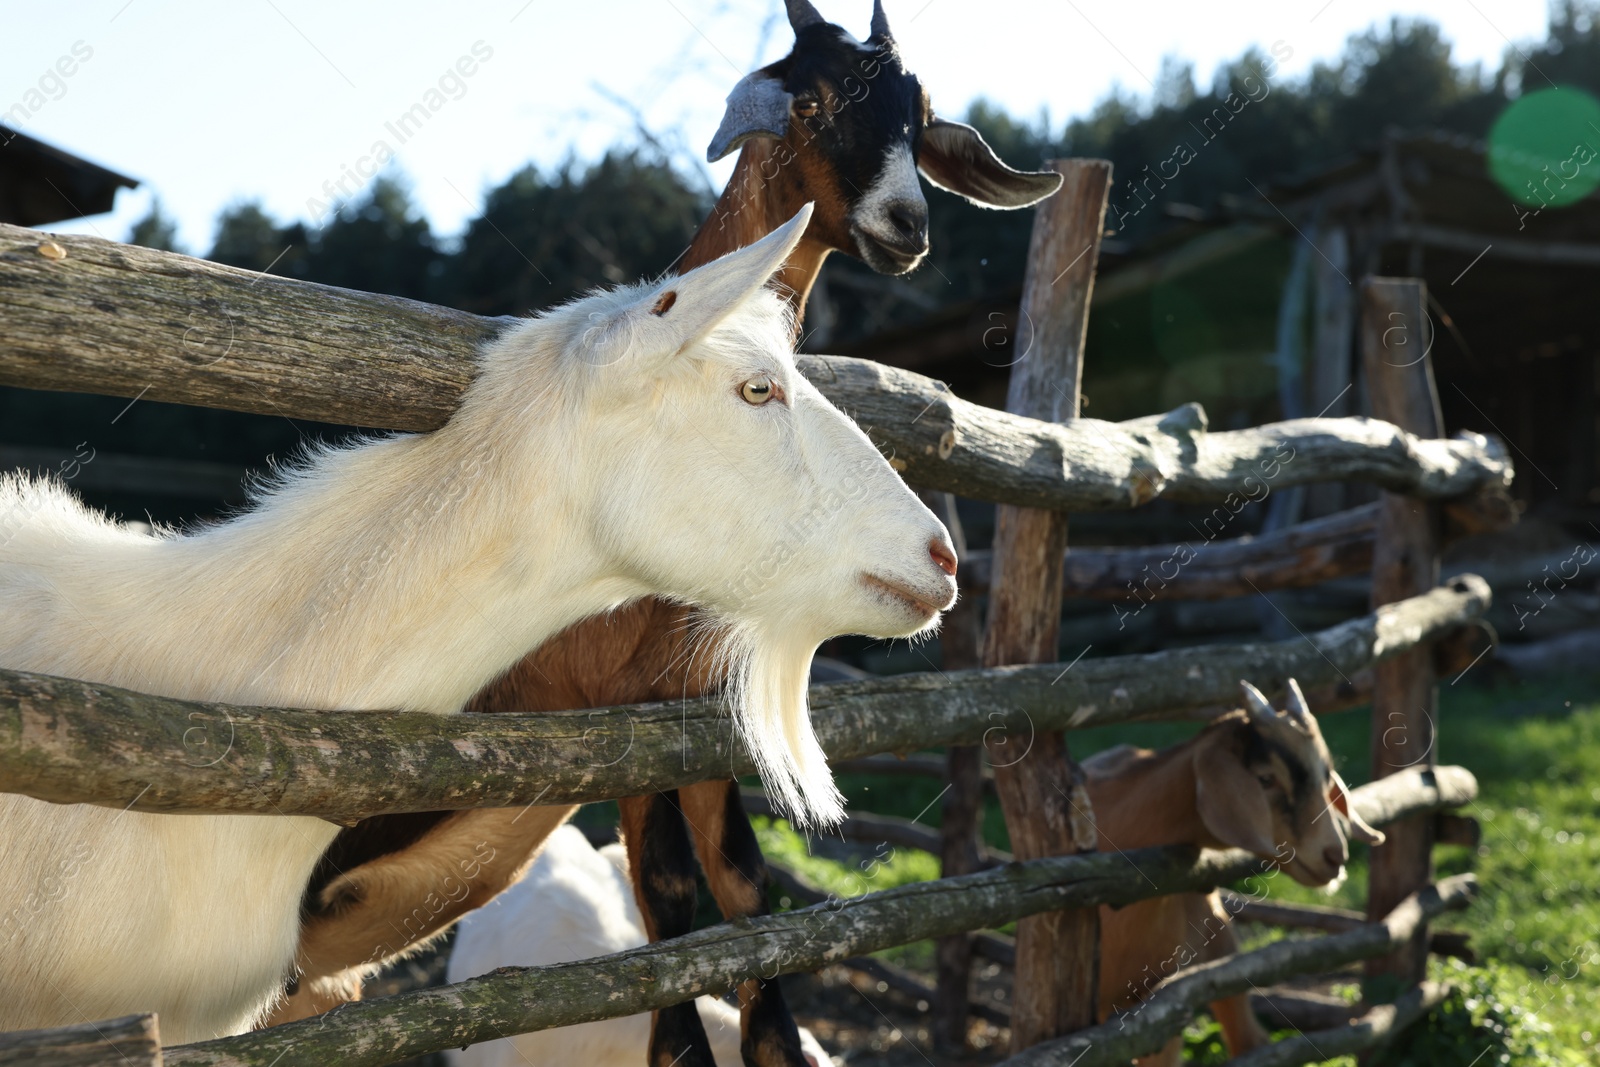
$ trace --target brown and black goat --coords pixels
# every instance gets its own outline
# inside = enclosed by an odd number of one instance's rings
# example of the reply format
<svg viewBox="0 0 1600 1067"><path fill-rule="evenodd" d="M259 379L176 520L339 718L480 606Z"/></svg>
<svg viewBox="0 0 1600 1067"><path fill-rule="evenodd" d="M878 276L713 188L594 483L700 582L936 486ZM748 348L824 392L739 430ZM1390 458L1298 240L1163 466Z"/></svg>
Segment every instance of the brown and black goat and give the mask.
<svg viewBox="0 0 1600 1067"><path fill-rule="evenodd" d="M1287 709L1280 713L1249 682L1241 682L1247 707L1217 718L1190 740L1157 752L1120 745L1083 762L1102 852L1183 843L1215 848L1242 848L1270 861L1299 883L1318 887L1342 878L1351 840L1376 843L1384 838L1349 807L1344 782L1333 768L1328 748L1295 680L1289 679ZM1173 894L1117 908L1102 907L1099 1006L1102 1018L1135 1012L1154 986L1180 968L1233 954L1238 944L1218 894ZM1210 1006L1234 1057L1270 1039L1250 1008L1248 995L1221 999ZM1181 1062L1181 1038L1175 1038L1160 1052L1138 1060L1141 1067L1171 1067Z"/></svg>
<svg viewBox="0 0 1600 1067"><path fill-rule="evenodd" d="M713 160L739 150L738 163L726 189L679 264L685 271L770 233L806 201L817 204L808 232L778 277L799 313L826 257L832 250L856 255L882 273L913 270L928 252L927 207L916 174L973 202L995 208L1024 208L1054 193L1062 179L1054 172L1019 172L1002 163L972 127L936 118L918 78L906 70L878 0L865 43L825 20L807 0L786 0L796 45L786 57L740 80L728 98L726 113L707 154ZM273 1023L303 1017L359 996L361 974L429 939L512 883L532 859L546 835L572 811L565 807L437 813L373 818L340 835L306 890L298 975ZM723 680L684 607L647 599L575 626L537 650L468 706L476 712L537 712L693 697L716 691ZM652 941L690 932L695 906L696 856L721 912L729 918L767 913L767 870L733 781L715 781L619 802L636 894ZM804 1067L797 1030L776 984L751 981L740 989L745 1062L762 1067ZM693 1067L712 1064L709 1046L693 1003L656 1013L649 1062Z"/></svg>

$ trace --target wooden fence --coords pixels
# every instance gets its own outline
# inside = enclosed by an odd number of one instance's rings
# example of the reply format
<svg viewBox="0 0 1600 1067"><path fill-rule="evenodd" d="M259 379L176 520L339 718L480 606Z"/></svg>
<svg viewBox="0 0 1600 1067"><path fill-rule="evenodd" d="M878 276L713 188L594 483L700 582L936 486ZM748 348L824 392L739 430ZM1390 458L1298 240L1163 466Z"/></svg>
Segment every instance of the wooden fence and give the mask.
<svg viewBox="0 0 1600 1067"><path fill-rule="evenodd" d="M1375 860L1373 910L1320 939L1280 943L1163 984L1135 1017L1094 1025L1095 906L1232 883L1266 868L1247 854L1164 847L1125 855L1093 854L1093 827L1028 804L1035 775L1076 781L1067 732L1091 725L1186 717L1233 705L1241 676L1275 691L1287 677L1350 700L1353 678L1370 677L1376 714L1432 690L1432 665L1489 606L1488 585L1468 575L1437 586L1436 549L1447 532L1504 522L1512 466L1499 442L1469 433L1447 441L1414 402L1428 363L1383 358L1394 336L1369 330L1367 382L1375 408L1394 420L1302 418L1246 430L1211 432L1198 405L1120 424L1075 418L1083 339L1110 171L1104 163L1058 163L1068 182L1037 220L1024 307L1036 325L1036 352L1016 369L1008 413L974 406L920 375L850 358L802 356L801 371L864 427L911 484L1003 505L993 557L976 568L991 605L988 637L951 625L946 656L972 667L813 688L813 719L833 763L949 745L956 776L939 843L947 860L943 879L711 929L601 959L510 972L348 1007L325 1017L222 1040L160 1050L150 1017L101 1023L128 1062L183 1064L373 1064L528 1030L625 1015L924 938L942 938L942 998L954 995L971 931L1023 919L1013 953L1022 998L1012 1011L1014 1063L1115 1063L1160 1047L1208 999L1361 958L1413 976L1429 919L1472 898L1470 877L1428 884L1432 820L1476 795L1471 774L1404 751L1375 750L1374 781L1352 793L1359 811L1394 835ZM282 812L346 821L382 813L609 799L751 770L714 700L539 715L336 714L182 701L64 679L0 670L0 789L46 799L169 812ZM418 432L444 424L472 373L474 349L506 323L408 301L262 276L157 251L0 225L0 384L137 397ZM1213 505L1221 526L1261 492L1329 481L1368 481L1389 493L1379 506L1250 542L1219 543L1160 596L1212 595L1245 579L1258 593L1371 569L1378 575L1371 614L1294 639L1054 663L1062 589L1109 598L1113 583L1142 582L1150 550L1063 557L1066 512L1137 507L1158 497ZM1255 1053L1250 1063L1305 1063L1318 1047L1369 1048L1438 1003L1444 991L1425 984L1360 1019ZM994 772L1018 859L995 867L972 836L984 783L974 744L1003 735L1035 745L1028 770ZM82 1028L0 1036L0 1063L16 1048L40 1062L85 1062ZM1367 282L1368 317L1422 306L1417 282ZM182 759L198 728L219 759Z"/></svg>

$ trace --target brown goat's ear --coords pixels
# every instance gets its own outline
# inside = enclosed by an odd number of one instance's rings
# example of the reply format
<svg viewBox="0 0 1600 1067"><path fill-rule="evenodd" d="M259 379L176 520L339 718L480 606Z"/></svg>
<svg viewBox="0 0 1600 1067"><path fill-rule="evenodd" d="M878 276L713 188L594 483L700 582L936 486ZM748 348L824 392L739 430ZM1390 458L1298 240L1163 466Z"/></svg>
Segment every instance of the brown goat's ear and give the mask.
<svg viewBox="0 0 1600 1067"><path fill-rule="evenodd" d="M1371 844L1383 844L1387 835L1368 824L1350 805L1348 799L1348 790L1341 776L1336 772L1330 770L1330 789L1333 806L1346 817L1351 829L1350 836L1353 840L1361 841Z"/></svg>
<svg viewBox="0 0 1600 1067"><path fill-rule="evenodd" d="M1256 779L1237 755L1222 744L1208 748L1203 746L1196 749L1194 762L1196 781L1196 807L1203 824L1213 836L1224 844L1245 849L1260 856L1269 857L1277 855L1277 848L1273 839L1272 820L1267 798Z"/></svg>
<svg viewBox="0 0 1600 1067"><path fill-rule="evenodd" d="M1062 175L1053 171L1031 172L1017 171L1000 160L976 129L968 125L934 118L924 128L918 151L918 168L931 183L981 206L1004 209L1022 208L1033 205L1056 192L1064 181Z"/></svg>
<svg viewBox="0 0 1600 1067"><path fill-rule="evenodd" d="M765 70L758 70L740 80L727 97L725 114L707 150L707 162L716 162L753 138L768 137L780 140L786 133L793 96L785 90L781 79Z"/></svg>

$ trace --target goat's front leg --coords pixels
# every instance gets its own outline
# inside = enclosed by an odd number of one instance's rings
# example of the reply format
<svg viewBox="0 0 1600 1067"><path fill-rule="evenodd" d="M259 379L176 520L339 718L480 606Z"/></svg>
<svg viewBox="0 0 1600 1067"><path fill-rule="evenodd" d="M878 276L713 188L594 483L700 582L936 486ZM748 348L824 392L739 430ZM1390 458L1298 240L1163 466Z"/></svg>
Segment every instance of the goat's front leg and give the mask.
<svg viewBox="0 0 1600 1067"><path fill-rule="evenodd" d="M695 847L713 895L725 919L769 914L768 873L760 847L744 808L736 780L702 782L680 790L683 814L693 834ZM802 1051L798 1029L775 977L748 981L739 988L742 1036L741 1051L746 1067L806 1067L810 1062Z"/></svg>
<svg viewBox="0 0 1600 1067"><path fill-rule="evenodd" d="M621 827L628 856L629 871L648 938L652 943L692 932L696 908L697 886L694 854L679 806L677 791L619 800ZM717 1067L696 1003L692 1001L658 1010L653 1014L647 1063L652 1067Z"/></svg>

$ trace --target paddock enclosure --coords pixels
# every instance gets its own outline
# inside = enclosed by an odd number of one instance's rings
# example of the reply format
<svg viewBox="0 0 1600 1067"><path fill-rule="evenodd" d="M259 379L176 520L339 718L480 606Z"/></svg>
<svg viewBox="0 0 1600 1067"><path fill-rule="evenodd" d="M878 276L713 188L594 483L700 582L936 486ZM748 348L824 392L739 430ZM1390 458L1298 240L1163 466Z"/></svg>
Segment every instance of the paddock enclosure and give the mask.
<svg viewBox="0 0 1600 1067"><path fill-rule="evenodd" d="M1429 360L1424 285L1406 278L1358 278L1363 376L1373 418L1309 418L1214 432L1198 404L1117 424L1078 416L1084 340L1112 170L1101 160L1062 160L1063 190L1038 207L1021 307L1032 336L1012 366L1006 411L977 407L925 376L854 358L800 356L802 373L859 423L912 487L999 505L992 556L962 559L963 604L945 626L945 669L812 687L812 717L832 764L886 766L948 779L940 830L853 812L843 831L935 851L942 878L729 924L596 960L494 973L462 983L348 1005L329 1015L226 1039L162 1048L153 1015L0 1036L0 1062L220 1065L378 1064L512 1034L636 1013L925 939L940 938L937 1026L965 1026L969 964L975 952L1014 967L1011 1064L1117 1064L1160 1049L1206 1002L1360 960L1407 987L1395 1004L1362 1006L1236 1062L1291 1065L1375 1047L1440 1003L1449 990L1423 980L1431 920L1473 899L1471 875L1433 881L1431 851L1437 840L1470 840L1476 827L1449 812L1477 795L1469 769L1434 765L1436 678L1489 654L1489 584L1469 574L1440 581L1439 555L1447 540L1509 523L1512 464L1499 440L1468 433L1444 440ZM190 702L16 671L0 671L0 789L46 800L160 812L319 816L343 823L378 814L607 800L752 771L717 700L530 715L335 713ZM253 273L149 249L0 225L0 384L158 400L384 429L430 431L447 420L472 372L474 350L510 321ZM1313 712L1373 702L1372 782L1351 792L1351 804L1389 839L1373 850L1366 915L1325 915L1232 894L1224 903L1238 915L1327 930L1168 976L1138 1010L1099 1024L1094 1008L1099 906L1236 884L1273 866L1246 852L1170 847L1100 854L1071 733L1108 724L1203 718L1237 705L1240 678L1279 698L1289 677L1305 685ZM1056 662L1063 588L1129 608L1151 598L1207 598L1224 589L1261 593L1370 572L1373 608L1366 616L1283 640ZM1367 482L1383 490L1380 502L1251 539L1070 553L1068 515L1137 508L1158 499L1207 504L1224 517L1278 489L1332 482ZM998 793L1015 854L1000 857L982 848L977 815L985 787ZM1015 942L981 932L1019 919ZM186 344L199 316L211 342Z"/></svg>

